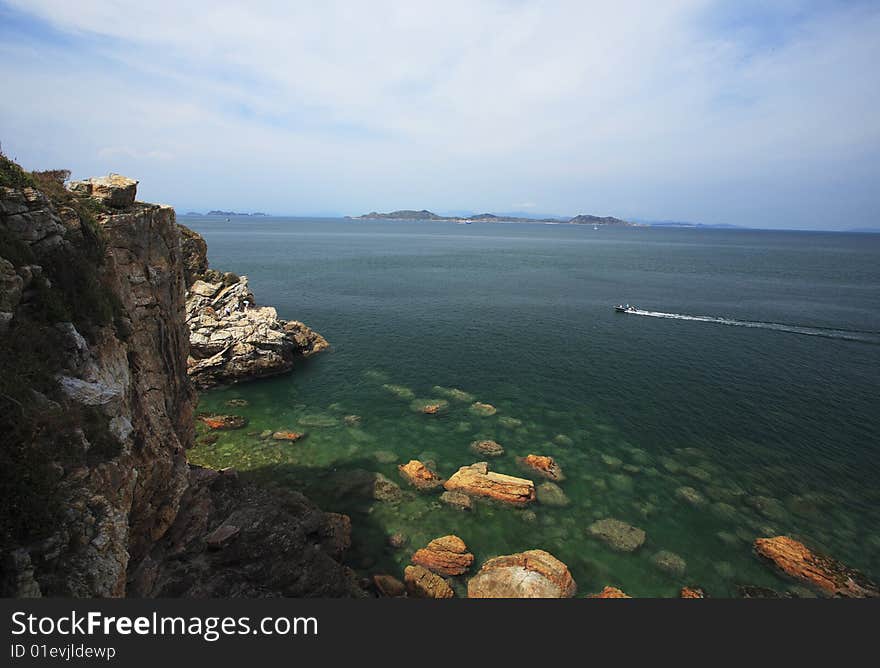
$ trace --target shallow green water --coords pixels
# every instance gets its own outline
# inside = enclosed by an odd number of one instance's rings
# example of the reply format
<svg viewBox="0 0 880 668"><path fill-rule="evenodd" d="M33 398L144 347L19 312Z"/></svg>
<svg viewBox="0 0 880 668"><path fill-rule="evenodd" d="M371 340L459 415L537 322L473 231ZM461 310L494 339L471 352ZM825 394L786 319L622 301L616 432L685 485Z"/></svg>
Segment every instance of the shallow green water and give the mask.
<svg viewBox="0 0 880 668"><path fill-rule="evenodd" d="M183 219L207 238L212 266L247 274L259 302L276 305L281 316L305 321L329 338L335 349L303 363L293 375L205 393L199 410L245 414L251 424L190 452L191 461L215 467L234 466L249 477L302 490L324 508L352 515L355 543L349 561L364 573L401 573L414 549L446 532L461 535L481 563L487 557L533 548L545 548L568 564L583 595L613 584L636 596L674 596L682 583L701 586L714 596L734 595L737 583L791 588L752 556L750 543L758 535L792 533L875 577L880 577L879 397L880 393L880 237L867 235L640 229L608 230L561 226L234 219L230 224L208 219ZM523 476L513 458L531 453L553 455L564 469L567 508L532 504L531 513L481 502L471 514L438 504L437 495L410 492L395 468L411 458L434 461L442 476L479 459L468 444L491 437L505 446L506 454L489 462L493 470ZM499 409L494 417L475 416L467 403L451 399L444 415L422 415L385 386L409 387L416 398L438 398L434 385L460 388ZM635 553L618 553L587 535L586 526L603 517L615 517L646 530L647 542ZM407 494L398 505L375 501L358 490L358 471L378 472L401 484ZM651 562L659 550L671 550L688 562L684 575L665 574ZM256 434L265 429L307 430L308 438L294 444L263 441ZM609 305L628 300L654 315L615 315ZM387 536L402 531L411 541L400 551L387 547ZM705 501L695 506L679 497L680 487L694 488ZM729 319L726 323L668 317L684 314ZM232 397L249 401L245 408L227 408ZM345 415L361 416L358 427L345 426Z"/></svg>

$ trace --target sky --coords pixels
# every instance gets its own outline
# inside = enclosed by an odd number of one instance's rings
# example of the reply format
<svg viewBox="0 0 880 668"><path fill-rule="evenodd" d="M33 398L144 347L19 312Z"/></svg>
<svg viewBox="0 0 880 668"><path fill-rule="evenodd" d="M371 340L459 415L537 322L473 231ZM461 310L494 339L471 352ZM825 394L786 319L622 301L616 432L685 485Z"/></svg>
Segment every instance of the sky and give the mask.
<svg viewBox="0 0 880 668"><path fill-rule="evenodd" d="M405 208L473 212L533 212L536 216L585 214L778 228L843 229L880 225L880 3L811 0L614 2L497 0L261 2L133 0L0 0L0 140L3 152L30 169L70 168L75 179L114 172L140 179L139 199L172 204L180 211L218 209L298 215L348 215Z"/></svg>

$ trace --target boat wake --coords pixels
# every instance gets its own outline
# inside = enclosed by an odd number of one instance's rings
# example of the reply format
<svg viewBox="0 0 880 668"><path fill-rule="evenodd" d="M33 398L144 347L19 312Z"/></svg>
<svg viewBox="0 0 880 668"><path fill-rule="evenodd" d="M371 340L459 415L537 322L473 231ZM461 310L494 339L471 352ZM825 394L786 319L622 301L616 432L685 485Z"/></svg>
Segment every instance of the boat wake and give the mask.
<svg viewBox="0 0 880 668"><path fill-rule="evenodd" d="M765 329L796 334L854 341L875 344L880 344L880 332L830 328L783 323L759 321L750 321L711 316L681 314L652 311L640 309L629 309L628 314L650 317L711 323L730 326Z"/></svg>

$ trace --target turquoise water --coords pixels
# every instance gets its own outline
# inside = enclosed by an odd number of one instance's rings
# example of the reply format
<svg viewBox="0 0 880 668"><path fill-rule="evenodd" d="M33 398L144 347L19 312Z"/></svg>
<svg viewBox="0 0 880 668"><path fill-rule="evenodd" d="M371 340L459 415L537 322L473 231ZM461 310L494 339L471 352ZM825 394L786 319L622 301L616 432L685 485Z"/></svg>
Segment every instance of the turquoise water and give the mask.
<svg viewBox="0 0 880 668"><path fill-rule="evenodd" d="M294 375L204 393L200 410L244 414L250 426L190 451L192 461L216 467L237 466L249 478L302 490L324 508L352 515L354 543L349 562L364 574L387 572L400 575L413 550L440 534L455 533L482 559L531 548L545 548L569 565L581 595L615 584L634 596L673 596L682 584L702 586L713 596L735 595L738 583L791 589L751 554L755 536L791 533L878 579L880 575L880 410L880 235L713 230L609 229L553 225L369 222L267 218L222 220L186 217L180 220L206 237L212 266L248 275L259 303L276 305L280 316L304 321L326 336L334 350L302 363ZM395 467L413 457L433 461L443 476L477 460L468 444L491 437L505 446L506 455L489 461L494 470L523 476L513 458L531 453L553 455L564 469L567 508L533 504L528 512L480 502L471 514L442 506L435 495L410 492ZM435 386L459 388L499 408L494 417L475 416L467 403L450 399L447 412L433 417L416 412L384 385L407 387L417 399L439 397ZM647 531L647 542L635 553L619 553L587 535L589 523L604 517L618 518ZM378 472L401 484L406 494L398 504L376 501L363 491L359 471ZM307 430L308 438L293 445L260 440L255 434L265 429ZM651 558L660 550L672 551L687 561L684 575L658 570ZM644 314L615 314L610 307L620 301L636 304ZM409 545L396 550L386 546L389 534L408 535ZM680 487L696 489L703 502L693 505L680 497ZM249 401L244 409L224 406L232 397ZM360 415L358 426L346 426L345 415Z"/></svg>

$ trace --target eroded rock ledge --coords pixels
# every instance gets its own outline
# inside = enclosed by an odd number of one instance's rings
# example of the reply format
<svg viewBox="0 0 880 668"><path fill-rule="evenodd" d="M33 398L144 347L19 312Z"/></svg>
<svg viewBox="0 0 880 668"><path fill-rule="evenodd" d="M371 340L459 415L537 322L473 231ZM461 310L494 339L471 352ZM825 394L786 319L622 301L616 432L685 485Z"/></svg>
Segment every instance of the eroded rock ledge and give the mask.
<svg viewBox="0 0 880 668"><path fill-rule="evenodd" d="M235 383L292 371L296 358L307 357L330 347L328 342L319 334L300 322L279 319L275 307L258 306L245 276L219 272L208 268L206 244L200 235L180 224L185 271L187 277L186 320L190 333L190 353L187 364L188 372L194 384L202 389L218 385Z"/></svg>

